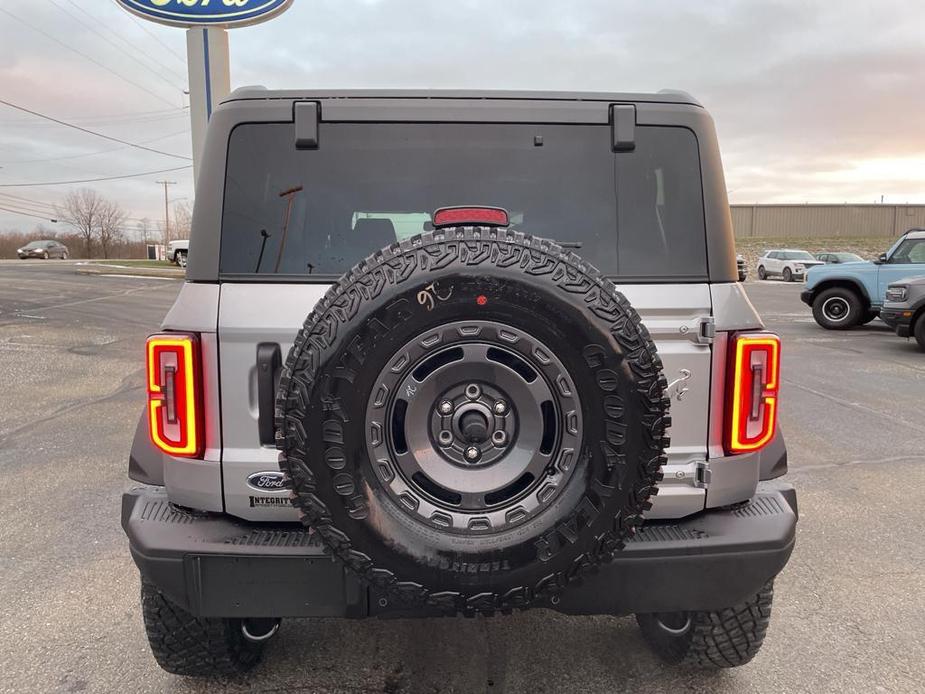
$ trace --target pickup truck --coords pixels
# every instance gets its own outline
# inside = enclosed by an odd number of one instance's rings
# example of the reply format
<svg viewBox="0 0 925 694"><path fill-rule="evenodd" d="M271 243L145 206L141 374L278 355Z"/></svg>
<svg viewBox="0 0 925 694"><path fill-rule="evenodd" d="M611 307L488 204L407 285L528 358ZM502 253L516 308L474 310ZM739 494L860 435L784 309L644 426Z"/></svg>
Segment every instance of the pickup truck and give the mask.
<svg viewBox="0 0 925 694"><path fill-rule="evenodd" d="M801 301L812 307L814 318L819 325L829 330L843 330L868 323L879 315L887 288L892 283L910 277L925 275L925 229L912 229L903 234L886 253L881 254L877 260L814 266L808 270L805 288L801 294Z"/></svg>
<svg viewBox="0 0 925 694"><path fill-rule="evenodd" d="M174 263L180 267L186 267L187 263L189 240L176 240L168 242L167 253L167 259L172 263Z"/></svg>

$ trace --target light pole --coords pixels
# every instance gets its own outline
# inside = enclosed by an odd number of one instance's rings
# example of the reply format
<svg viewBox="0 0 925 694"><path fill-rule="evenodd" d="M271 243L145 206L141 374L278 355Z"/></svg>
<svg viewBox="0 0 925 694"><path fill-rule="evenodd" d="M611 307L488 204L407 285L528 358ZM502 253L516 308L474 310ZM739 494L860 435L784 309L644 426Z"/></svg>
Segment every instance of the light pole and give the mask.
<svg viewBox="0 0 925 694"><path fill-rule="evenodd" d="M156 181L157 184L164 186L165 223L164 226L164 254L166 258L169 242L169 211L168 190L168 186L177 184L176 181L163 180L161 181Z"/></svg>

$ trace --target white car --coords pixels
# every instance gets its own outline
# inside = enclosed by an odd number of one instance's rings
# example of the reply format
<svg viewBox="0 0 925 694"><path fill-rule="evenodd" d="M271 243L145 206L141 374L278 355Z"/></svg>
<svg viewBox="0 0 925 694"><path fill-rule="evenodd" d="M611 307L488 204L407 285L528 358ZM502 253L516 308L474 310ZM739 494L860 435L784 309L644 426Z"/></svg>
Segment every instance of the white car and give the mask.
<svg viewBox="0 0 925 694"><path fill-rule="evenodd" d="M807 251L794 249L778 249L766 251L758 260L757 273L759 279L764 280L771 276L780 276L786 282L797 280L802 281L805 277L806 272L810 267L824 264L824 262L817 259Z"/></svg>
<svg viewBox="0 0 925 694"><path fill-rule="evenodd" d="M176 264L181 267L186 267L187 263L188 250L189 246L189 240L175 240L169 242L167 250L167 259L171 262Z"/></svg>

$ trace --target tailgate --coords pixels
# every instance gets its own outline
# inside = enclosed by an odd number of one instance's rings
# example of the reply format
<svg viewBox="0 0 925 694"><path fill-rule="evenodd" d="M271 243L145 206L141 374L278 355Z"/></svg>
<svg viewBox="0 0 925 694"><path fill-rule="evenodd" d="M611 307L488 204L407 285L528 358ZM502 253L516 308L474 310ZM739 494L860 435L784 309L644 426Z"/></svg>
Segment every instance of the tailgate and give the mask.
<svg viewBox="0 0 925 694"><path fill-rule="evenodd" d="M274 521L297 520L296 510L289 504L288 491L274 486L279 471L277 450L270 440L260 438L260 391L258 361L258 345L278 345L283 363L300 326L330 285L312 284L250 283L222 284L219 313L220 376L223 450L222 454L224 501L227 512L244 519ZM710 289L708 284L640 284L619 286L638 312L656 342L672 393L669 463L649 517L682 517L703 508L705 498L702 473L706 461L711 377L711 342L708 326L712 326Z"/></svg>

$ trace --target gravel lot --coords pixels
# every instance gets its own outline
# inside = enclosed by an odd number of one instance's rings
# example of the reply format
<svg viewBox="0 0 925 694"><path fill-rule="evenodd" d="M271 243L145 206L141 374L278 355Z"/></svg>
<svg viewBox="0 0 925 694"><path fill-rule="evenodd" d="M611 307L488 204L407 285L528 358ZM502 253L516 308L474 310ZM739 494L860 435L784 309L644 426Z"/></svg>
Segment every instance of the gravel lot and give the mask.
<svg viewBox="0 0 925 694"><path fill-rule="evenodd" d="M713 675L662 666L645 648L632 619L567 617L541 610L509 618L375 621L286 621L260 667L248 678L217 683L181 679L160 671L148 652L138 606L138 578L119 524L119 496L129 486L126 458L143 399L143 338L155 329L181 285L171 280L78 274L70 262L0 262L0 670L0 691L91 691L512 692L531 691L921 692L925 686L925 520L925 355L878 323L843 334L823 332L798 299L799 284L748 283L749 294L768 324L784 336L782 419L790 453L791 481L799 486L801 516L797 549L779 581L771 629L763 651L750 666Z"/></svg>

